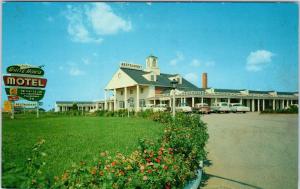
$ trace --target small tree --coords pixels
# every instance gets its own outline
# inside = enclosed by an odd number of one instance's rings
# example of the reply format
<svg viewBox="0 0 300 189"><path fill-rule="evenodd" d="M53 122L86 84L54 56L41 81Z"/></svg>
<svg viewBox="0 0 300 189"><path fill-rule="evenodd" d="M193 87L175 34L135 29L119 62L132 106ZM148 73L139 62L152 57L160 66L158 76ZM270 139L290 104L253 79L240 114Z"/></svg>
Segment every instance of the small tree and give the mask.
<svg viewBox="0 0 300 189"><path fill-rule="evenodd" d="M75 103L73 103L72 108L73 111L77 111L78 109L78 105Z"/></svg>

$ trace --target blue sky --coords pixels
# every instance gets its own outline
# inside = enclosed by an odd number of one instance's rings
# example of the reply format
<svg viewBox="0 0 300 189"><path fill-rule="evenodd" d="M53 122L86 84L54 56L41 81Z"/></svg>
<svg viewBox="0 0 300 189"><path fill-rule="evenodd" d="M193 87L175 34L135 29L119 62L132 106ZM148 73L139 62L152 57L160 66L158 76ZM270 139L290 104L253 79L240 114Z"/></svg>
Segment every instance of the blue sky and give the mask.
<svg viewBox="0 0 300 189"><path fill-rule="evenodd" d="M208 72L208 86L216 88L291 91L298 91L298 4L294 3L105 3L31 3L8 2L3 4L2 41L2 73L5 74L5 68L10 65L19 64L45 65L45 76L48 80L44 101L44 108L49 109L54 107L55 100L90 100L103 99L104 94L103 89L117 69L121 61L125 61L145 65L145 58L152 53L159 58L159 65L162 73L179 73L200 87L201 72ZM6 100L7 98L2 86L2 98Z"/></svg>

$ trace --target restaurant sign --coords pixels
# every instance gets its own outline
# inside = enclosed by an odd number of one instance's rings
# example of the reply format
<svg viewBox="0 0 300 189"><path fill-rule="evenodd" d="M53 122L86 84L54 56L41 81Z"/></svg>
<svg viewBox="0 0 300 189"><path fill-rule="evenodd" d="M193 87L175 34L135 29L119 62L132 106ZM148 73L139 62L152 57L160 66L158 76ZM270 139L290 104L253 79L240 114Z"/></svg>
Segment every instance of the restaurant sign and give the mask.
<svg viewBox="0 0 300 189"><path fill-rule="evenodd" d="M32 67L28 65L13 65L8 67L7 68L7 73L16 74L22 74L35 75L42 76L44 75L44 71L41 68L37 67Z"/></svg>

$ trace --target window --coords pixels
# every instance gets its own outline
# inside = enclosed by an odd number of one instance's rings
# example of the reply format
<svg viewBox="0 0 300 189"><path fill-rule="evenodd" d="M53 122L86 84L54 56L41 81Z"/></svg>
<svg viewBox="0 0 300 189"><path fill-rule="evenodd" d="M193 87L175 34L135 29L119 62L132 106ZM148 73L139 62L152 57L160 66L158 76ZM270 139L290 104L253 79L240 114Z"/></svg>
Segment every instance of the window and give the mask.
<svg viewBox="0 0 300 189"><path fill-rule="evenodd" d="M123 95L123 91L121 91L121 95Z"/></svg>
<svg viewBox="0 0 300 189"><path fill-rule="evenodd" d="M145 107L145 99L140 99L139 102L140 107Z"/></svg>
<svg viewBox="0 0 300 189"><path fill-rule="evenodd" d="M133 94L133 90L131 88L130 90L130 94Z"/></svg>
<svg viewBox="0 0 300 189"><path fill-rule="evenodd" d="M125 108L125 104L124 101L119 101L119 108Z"/></svg>
<svg viewBox="0 0 300 189"><path fill-rule="evenodd" d="M154 75L151 75L151 81L154 81Z"/></svg>
<svg viewBox="0 0 300 189"><path fill-rule="evenodd" d="M143 93L143 88L141 88L140 92Z"/></svg>

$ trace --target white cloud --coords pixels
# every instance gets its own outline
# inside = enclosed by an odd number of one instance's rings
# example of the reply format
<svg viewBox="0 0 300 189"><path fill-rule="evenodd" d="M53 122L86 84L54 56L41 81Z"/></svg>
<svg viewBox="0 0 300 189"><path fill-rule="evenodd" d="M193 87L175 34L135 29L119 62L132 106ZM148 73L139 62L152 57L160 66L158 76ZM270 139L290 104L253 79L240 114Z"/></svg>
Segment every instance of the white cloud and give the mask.
<svg viewBox="0 0 300 189"><path fill-rule="evenodd" d="M199 67L203 65L203 66L208 67L212 67L216 64L215 63L214 61L204 61L197 59L193 59L191 63L189 64L194 67Z"/></svg>
<svg viewBox="0 0 300 189"><path fill-rule="evenodd" d="M177 52L176 55L176 57L175 58L171 60L169 64L172 66L176 66L178 62L185 60L184 59L184 57L182 53L181 52Z"/></svg>
<svg viewBox="0 0 300 189"><path fill-rule="evenodd" d="M71 37L72 41L76 42L87 43L91 42L98 43L102 42L103 39L98 37L92 37L91 38L90 33L84 23L84 17L83 10L80 8L76 8L70 5L68 5L67 8L68 10L66 14L65 14L68 21L69 21L68 26L68 32Z"/></svg>
<svg viewBox="0 0 300 189"><path fill-rule="evenodd" d="M196 84L198 79L198 75L195 73L187 73L189 74L185 74L184 77L184 78L193 83Z"/></svg>
<svg viewBox="0 0 300 189"><path fill-rule="evenodd" d="M94 3L90 5L80 6L75 7L71 5L67 5L67 11L65 12L65 16L68 21L68 26L67 30L73 42L88 43L101 43L103 40L103 35L115 34L121 30L126 31L131 31L131 21L126 21L122 18L116 15L112 10L110 6L104 3Z"/></svg>
<svg viewBox="0 0 300 189"><path fill-rule="evenodd" d="M89 65L90 64L90 60L87 58L82 58L82 62L86 65Z"/></svg>
<svg viewBox="0 0 300 189"><path fill-rule="evenodd" d="M193 59L190 65L194 67L200 67L201 66L201 62L197 59Z"/></svg>
<svg viewBox="0 0 300 189"><path fill-rule="evenodd" d="M85 73L85 72L76 67L71 67L69 71L69 74L72 76L78 76L86 74Z"/></svg>
<svg viewBox="0 0 300 189"><path fill-rule="evenodd" d="M215 66L215 62L213 61L209 61L205 62L205 64L206 67L211 67Z"/></svg>
<svg viewBox="0 0 300 189"><path fill-rule="evenodd" d="M263 69L265 65L266 65L272 61L272 57L275 55L271 52L266 50L258 50L254 52L252 52L248 55L247 60L246 69L249 71L259 71Z"/></svg>
<svg viewBox="0 0 300 189"><path fill-rule="evenodd" d="M129 31L132 29L131 22L125 20L114 13L110 6L105 3L94 3L92 7L86 9L86 15L94 30L98 35L104 35L115 34L122 30L125 31Z"/></svg>

